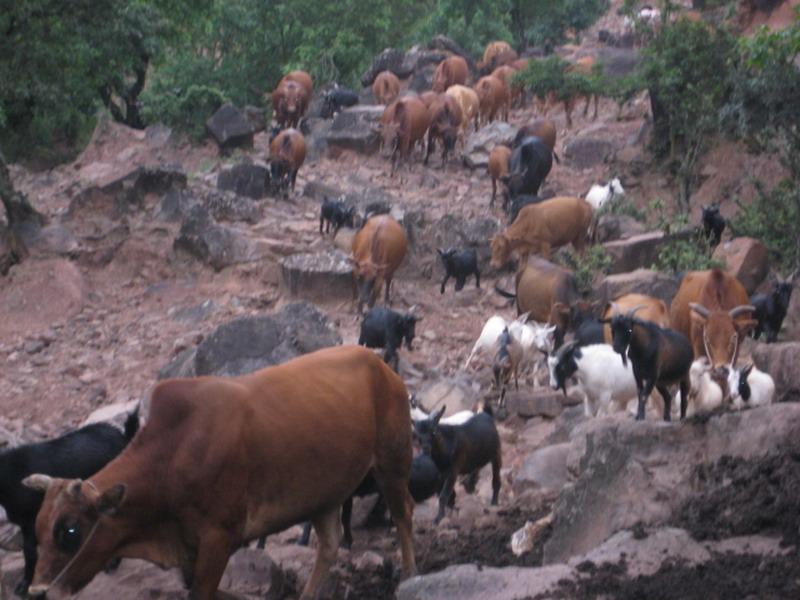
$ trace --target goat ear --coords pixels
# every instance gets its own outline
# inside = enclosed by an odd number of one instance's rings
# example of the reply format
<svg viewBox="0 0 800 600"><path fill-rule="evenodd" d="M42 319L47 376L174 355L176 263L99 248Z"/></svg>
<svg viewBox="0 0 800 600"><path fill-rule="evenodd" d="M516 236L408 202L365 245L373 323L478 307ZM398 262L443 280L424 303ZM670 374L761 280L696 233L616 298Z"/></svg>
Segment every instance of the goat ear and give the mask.
<svg viewBox="0 0 800 600"><path fill-rule="evenodd" d="M443 405L439 410L432 414L431 419L434 425L438 425L438 424L446 409L446 405Z"/></svg>
<svg viewBox="0 0 800 600"><path fill-rule="evenodd" d="M741 378L746 379L749 374L752 370L754 366L753 362L748 364L741 368Z"/></svg>
<svg viewBox="0 0 800 600"><path fill-rule="evenodd" d="M42 492L46 492L47 490L53 482L53 477L43 474L33 474L26 477L22 480L22 484L26 487L30 489Z"/></svg>

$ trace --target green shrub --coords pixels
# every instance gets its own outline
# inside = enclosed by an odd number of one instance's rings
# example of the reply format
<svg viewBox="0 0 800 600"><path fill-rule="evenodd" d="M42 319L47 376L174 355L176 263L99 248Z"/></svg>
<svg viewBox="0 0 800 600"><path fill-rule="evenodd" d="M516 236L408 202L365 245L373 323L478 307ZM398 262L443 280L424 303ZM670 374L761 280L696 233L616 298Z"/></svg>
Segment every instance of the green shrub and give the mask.
<svg viewBox="0 0 800 600"><path fill-rule="evenodd" d="M683 235L676 237L686 231L688 227L688 214L683 212L671 215L666 211L666 207L663 201L655 198L650 204L650 225L654 228L662 231L668 236L673 236L661 248L655 262L650 268L672 274L695 270L704 270L723 265L718 261L712 259L713 250L709 245L701 229L697 229L688 238Z"/></svg>
<svg viewBox="0 0 800 600"><path fill-rule="evenodd" d="M205 122L218 108L228 100L223 92L215 88L202 85L190 85L185 89L165 90L156 86L145 95L144 100L143 116L149 122L159 121L186 133L194 140L200 140L205 135Z"/></svg>
<svg viewBox="0 0 800 600"><path fill-rule="evenodd" d="M586 249L582 257L570 252L566 252L561 255L569 268L573 270L579 292L586 297L593 289L598 278L609 273L611 267L613 262L611 258L600 245L594 245Z"/></svg>
<svg viewBox="0 0 800 600"><path fill-rule="evenodd" d="M627 197L605 203L600 210L595 213L598 219L604 215L623 215L628 216L642 223L646 222L647 218L647 212L635 206L631 200Z"/></svg>

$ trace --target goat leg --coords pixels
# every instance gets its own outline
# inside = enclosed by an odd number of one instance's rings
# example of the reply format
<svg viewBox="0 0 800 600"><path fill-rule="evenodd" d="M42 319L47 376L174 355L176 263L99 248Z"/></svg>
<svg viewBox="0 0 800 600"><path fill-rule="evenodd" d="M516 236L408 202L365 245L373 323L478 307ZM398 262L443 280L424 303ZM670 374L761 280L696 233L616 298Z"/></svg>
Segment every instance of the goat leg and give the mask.
<svg viewBox="0 0 800 600"><path fill-rule="evenodd" d="M455 472L451 470L451 471L447 473L439 498L439 510L434 521L435 525L439 523L445 515L445 510L449 503L451 495L453 494L456 477Z"/></svg>
<svg viewBox="0 0 800 600"><path fill-rule="evenodd" d="M667 386L661 383L657 388L662 397L664 401L664 407L663 416L664 420L668 422L671 421L671 395Z"/></svg>
<svg viewBox="0 0 800 600"><path fill-rule="evenodd" d="M446 274L442 282L440 290L440 294L444 294L446 286L446 284L450 277L450 273L446 273Z"/></svg>
<svg viewBox="0 0 800 600"><path fill-rule="evenodd" d="M476 269L474 273L476 281L476 288L479 289L480 289L480 272Z"/></svg>

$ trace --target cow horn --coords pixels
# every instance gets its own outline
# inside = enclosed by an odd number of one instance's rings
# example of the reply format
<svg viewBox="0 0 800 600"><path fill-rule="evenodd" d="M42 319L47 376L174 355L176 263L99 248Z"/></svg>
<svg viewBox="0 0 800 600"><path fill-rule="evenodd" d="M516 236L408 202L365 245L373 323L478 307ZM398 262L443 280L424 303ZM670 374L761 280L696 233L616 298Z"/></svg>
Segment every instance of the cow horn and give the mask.
<svg viewBox="0 0 800 600"><path fill-rule="evenodd" d="M741 305L734 308L729 311L729 317L734 318L745 312L753 312L757 309L752 305Z"/></svg>
<svg viewBox="0 0 800 600"><path fill-rule="evenodd" d="M709 318L710 314L710 310L701 304L692 302L689 305L690 309L705 318Z"/></svg>
<svg viewBox="0 0 800 600"><path fill-rule="evenodd" d="M23 478L22 483L24 486L37 491L44 492L48 489L53 482L53 477L43 474L33 474Z"/></svg>
<svg viewBox="0 0 800 600"><path fill-rule="evenodd" d="M626 316L632 318L636 312L647 306L647 305L643 303L634 306L628 311Z"/></svg>

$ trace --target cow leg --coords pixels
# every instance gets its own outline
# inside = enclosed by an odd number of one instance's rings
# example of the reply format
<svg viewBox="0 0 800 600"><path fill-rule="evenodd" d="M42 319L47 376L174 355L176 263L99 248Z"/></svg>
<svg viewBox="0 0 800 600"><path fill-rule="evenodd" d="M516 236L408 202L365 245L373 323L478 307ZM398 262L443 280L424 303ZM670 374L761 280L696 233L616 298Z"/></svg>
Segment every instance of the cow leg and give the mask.
<svg viewBox="0 0 800 600"><path fill-rule="evenodd" d="M197 555L193 569L189 600L210 600L214 598L224 571L227 565L230 553L233 546L230 534L220 529L211 529L201 534Z"/></svg>
<svg viewBox="0 0 800 600"><path fill-rule="evenodd" d="M476 288L479 289L480 289L480 273L477 269L474 273L476 280Z"/></svg>
<svg viewBox="0 0 800 600"><path fill-rule="evenodd" d="M312 572L299 600L312 600L316 598L323 582L336 558L341 535L340 514L338 506L317 516L312 522L318 538L317 554Z"/></svg>
<svg viewBox="0 0 800 600"><path fill-rule="evenodd" d="M307 546L309 545L311 530L311 521L306 521L303 526L303 530L299 539L297 543L302 546Z"/></svg>
<svg viewBox="0 0 800 600"><path fill-rule="evenodd" d="M423 163L426 167L428 165L429 157L434 150L435 146L434 145L434 140L432 134L429 129L428 137L427 146Z"/></svg>
<svg viewBox="0 0 800 600"><path fill-rule="evenodd" d="M491 180L492 182L492 197L490 203L490 207L493 207L495 202L496 194L496 180L493 176Z"/></svg>
<svg viewBox="0 0 800 600"><path fill-rule="evenodd" d="M353 541L351 527L351 522L353 502L353 497L351 496L343 503L341 517L341 521L343 528L343 535L342 546L350 550Z"/></svg>
<svg viewBox="0 0 800 600"><path fill-rule="evenodd" d="M690 387L690 383L688 373L687 373L681 381L680 384L681 401L680 408L680 419L682 420L686 417L686 413L688 400L688 395Z"/></svg>
<svg viewBox="0 0 800 600"><path fill-rule="evenodd" d="M390 304L389 298L390 294L390 287L392 282L392 278L390 277L386 279L385 287L385 291L384 296L385 294L384 302L386 306L389 306Z"/></svg>
<svg viewBox="0 0 800 600"><path fill-rule="evenodd" d="M663 417L664 421L671 421L671 395L667 386L663 384L659 384L657 388L662 397L664 401Z"/></svg>
<svg viewBox="0 0 800 600"><path fill-rule="evenodd" d="M324 217L321 216L320 219L319 232L321 236L323 233Z"/></svg>
<svg viewBox="0 0 800 600"><path fill-rule="evenodd" d="M292 171L291 176L291 190L293 194L295 190L296 179L298 174L299 169L296 169Z"/></svg>
<svg viewBox="0 0 800 600"><path fill-rule="evenodd" d="M500 473L502 466L502 453L501 446L498 441L497 448L492 463L492 486L493 492L491 501L491 505L497 505L498 503L499 492L501 487L501 480Z"/></svg>

